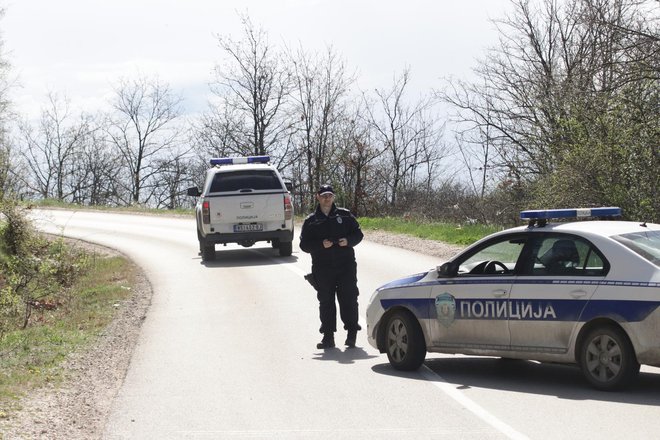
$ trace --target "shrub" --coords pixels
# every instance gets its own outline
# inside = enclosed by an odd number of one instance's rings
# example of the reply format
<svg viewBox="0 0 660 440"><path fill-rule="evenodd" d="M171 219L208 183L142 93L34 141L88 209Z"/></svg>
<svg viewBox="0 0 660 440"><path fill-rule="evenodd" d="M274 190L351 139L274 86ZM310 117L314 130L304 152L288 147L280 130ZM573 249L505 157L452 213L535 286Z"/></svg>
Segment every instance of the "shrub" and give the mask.
<svg viewBox="0 0 660 440"><path fill-rule="evenodd" d="M82 272L86 266L86 260L83 254L78 254L63 244L62 240L48 241L34 230L21 208L10 202L2 202L0 209L5 221L0 231L0 248L2 256L0 263L1 274L0 283L0 339L6 332L19 328L27 328L34 309L63 303L66 290Z"/></svg>

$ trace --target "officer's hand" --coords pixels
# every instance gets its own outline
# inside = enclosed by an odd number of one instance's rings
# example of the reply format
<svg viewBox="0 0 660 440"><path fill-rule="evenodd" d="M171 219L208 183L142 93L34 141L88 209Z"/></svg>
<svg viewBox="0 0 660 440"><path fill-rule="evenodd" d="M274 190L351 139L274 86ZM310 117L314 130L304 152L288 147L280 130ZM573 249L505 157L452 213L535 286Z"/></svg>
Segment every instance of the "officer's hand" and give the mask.
<svg viewBox="0 0 660 440"><path fill-rule="evenodd" d="M331 240L325 239L323 241L323 245L326 249L331 247L333 246L333 242Z"/></svg>
<svg viewBox="0 0 660 440"><path fill-rule="evenodd" d="M345 238L340 238L338 241L338 243L340 247L344 247L348 246L348 240Z"/></svg>

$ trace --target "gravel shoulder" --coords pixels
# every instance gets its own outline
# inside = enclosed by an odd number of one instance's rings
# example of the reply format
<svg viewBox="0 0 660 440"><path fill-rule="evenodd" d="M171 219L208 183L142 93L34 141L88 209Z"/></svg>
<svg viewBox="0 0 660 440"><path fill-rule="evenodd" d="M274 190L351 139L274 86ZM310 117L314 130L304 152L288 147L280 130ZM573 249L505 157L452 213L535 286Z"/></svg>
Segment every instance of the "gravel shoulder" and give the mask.
<svg viewBox="0 0 660 440"><path fill-rule="evenodd" d="M66 373L62 384L39 388L23 398L20 403L21 411L9 418L0 419L0 439L85 440L100 438L113 400L122 384L139 335L141 325L145 317L151 301L152 287L142 272L138 268L135 283L132 287L132 295L120 305L114 320L99 337L93 346L70 355L63 366ZM79 240L68 240L75 246L102 255L120 255L116 251Z"/></svg>
<svg viewBox="0 0 660 440"><path fill-rule="evenodd" d="M112 403L122 384L138 338L141 326L151 302L152 288L143 273L139 272L132 296L119 307L116 318L101 335L94 346L70 356L63 367L67 372L63 385L40 388L24 398L20 403L22 410L8 418L0 419L0 439L85 440L101 438L104 426ZM458 251L461 247L434 241L378 231L365 231L365 240L411 250L443 259L447 259ZM75 244L101 254L116 255L116 251L76 240Z"/></svg>

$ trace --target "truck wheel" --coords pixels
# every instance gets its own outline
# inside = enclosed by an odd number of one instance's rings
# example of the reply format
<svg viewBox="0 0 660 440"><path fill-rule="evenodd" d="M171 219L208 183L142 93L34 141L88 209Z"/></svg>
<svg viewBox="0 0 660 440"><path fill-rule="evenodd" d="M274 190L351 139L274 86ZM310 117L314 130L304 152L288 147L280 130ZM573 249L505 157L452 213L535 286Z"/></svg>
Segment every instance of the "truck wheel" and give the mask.
<svg viewBox="0 0 660 440"><path fill-rule="evenodd" d="M284 257L286 256L290 256L292 253L292 242L280 242L279 245L279 255Z"/></svg>
<svg viewBox="0 0 660 440"><path fill-rule="evenodd" d="M204 240L198 229L197 231L197 235L199 246L199 250L200 256L203 252L204 244Z"/></svg>
<svg viewBox="0 0 660 440"><path fill-rule="evenodd" d="M621 329L611 326L600 326L590 331L585 338L580 350L580 365L583 375L595 388L607 391L621 389L630 383L638 374L640 365L637 361L632 345L627 336Z"/></svg>
<svg viewBox="0 0 660 440"><path fill-rule="evenodd" d="M201 251L202 255L202 261L211 261L215 260L215 244L213 243L208 244L200 242Z"/></svg>

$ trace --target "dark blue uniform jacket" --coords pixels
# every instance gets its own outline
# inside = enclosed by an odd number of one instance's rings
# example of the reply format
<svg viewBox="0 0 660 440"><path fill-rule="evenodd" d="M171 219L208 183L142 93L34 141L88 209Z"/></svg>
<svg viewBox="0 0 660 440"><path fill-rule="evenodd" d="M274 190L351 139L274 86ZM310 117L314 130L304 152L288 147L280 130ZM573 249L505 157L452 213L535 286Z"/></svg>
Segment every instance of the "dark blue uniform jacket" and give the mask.
<svg viewBox="0 0 660 440"><path fill-rule="evenodd" d="M363 234L356 219L349 210L337 207L334 203L328 216L323 213L318 206L315 212L311 214L305 219L300 236L300 249L312 255L312 268L341 266L355 262L355 256L353 248L363 239ZM335 241L341 238L346 238L349 246L341 247L337 244L327 249L323 247L323 239Z"/></svg>

